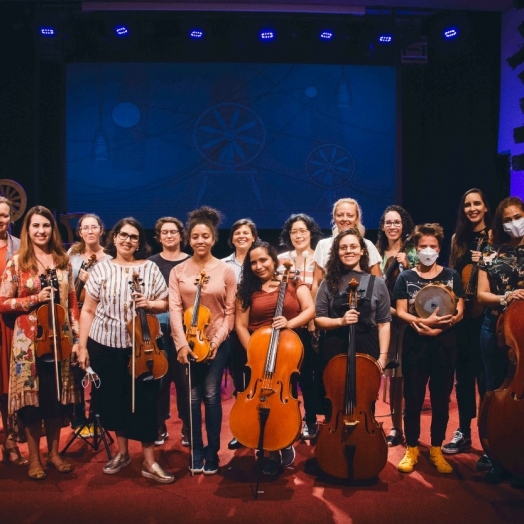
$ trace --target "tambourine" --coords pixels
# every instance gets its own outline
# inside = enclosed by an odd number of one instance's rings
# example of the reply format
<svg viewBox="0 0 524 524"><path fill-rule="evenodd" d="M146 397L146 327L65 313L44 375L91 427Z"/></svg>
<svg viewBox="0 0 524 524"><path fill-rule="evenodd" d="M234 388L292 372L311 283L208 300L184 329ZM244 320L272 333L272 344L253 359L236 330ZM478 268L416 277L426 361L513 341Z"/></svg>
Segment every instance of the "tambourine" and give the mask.
<svg viewBox="0 0 524 524"><path fill-rule="evenodd" d="M414 304L417 315L421 318L428 318L438 306L439 309L438 316L453 315L456 313L456 307L458 300L452 289L447 285L440 283L431 283L422 288L416 295Z"/></svg>

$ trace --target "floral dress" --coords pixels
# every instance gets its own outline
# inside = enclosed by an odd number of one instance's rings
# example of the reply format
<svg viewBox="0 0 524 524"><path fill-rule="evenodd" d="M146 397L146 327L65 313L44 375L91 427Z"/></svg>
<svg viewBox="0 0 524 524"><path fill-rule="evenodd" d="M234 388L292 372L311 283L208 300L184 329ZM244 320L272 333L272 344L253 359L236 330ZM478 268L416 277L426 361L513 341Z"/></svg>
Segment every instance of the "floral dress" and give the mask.
<svg viewBox="0 0 524 524"><path fill-rule="evenodd" d="M10 366L9 411L10 415L26 406L39 406L39 384L36 365L35 340L37 333L37 310L39 306L38 295L42 288L39 276L35 270L22 271L18 266L18 254L9 259L0 282L0 313L17 313L14 328ZM79 313L72 278L71 266L66 270L56 269L59 286L60 303L67 311L63 325L59 327L73 342L73 336L78 338L78 325ZM71 372L70 357L60 363L61 380L62 384L60 402L65 405L78 402L80 396Z"/></svg>

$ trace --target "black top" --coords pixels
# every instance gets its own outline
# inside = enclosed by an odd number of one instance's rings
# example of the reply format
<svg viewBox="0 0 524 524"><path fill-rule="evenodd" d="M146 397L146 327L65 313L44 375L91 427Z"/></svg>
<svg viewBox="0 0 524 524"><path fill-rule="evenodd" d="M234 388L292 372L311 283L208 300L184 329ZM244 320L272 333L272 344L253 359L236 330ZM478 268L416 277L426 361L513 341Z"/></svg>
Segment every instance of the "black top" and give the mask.
<svg viewBox="0 0 524 524"><path fill-rule="evenodd" d="M148 258L156 264L159 268L167 284L169 284L169 278L171 270L176 266L190 258L190 255L187 255L184 259L176 261L167 260L162 257L160 253L158 253Z"/></svg>
<svg viewBox="0 0 524 524"><path fill-rule="evenodd" d="M483 251L487 244L488 240L488 229L484 228L483 230L477 232L473 232L471 236L470 241L468 245L465 253L457 260L453 269L454 269L461 275L463 270L468 264L472 264L472 260L471 251ZM480 249L477 249L480 242Z"/></svg>

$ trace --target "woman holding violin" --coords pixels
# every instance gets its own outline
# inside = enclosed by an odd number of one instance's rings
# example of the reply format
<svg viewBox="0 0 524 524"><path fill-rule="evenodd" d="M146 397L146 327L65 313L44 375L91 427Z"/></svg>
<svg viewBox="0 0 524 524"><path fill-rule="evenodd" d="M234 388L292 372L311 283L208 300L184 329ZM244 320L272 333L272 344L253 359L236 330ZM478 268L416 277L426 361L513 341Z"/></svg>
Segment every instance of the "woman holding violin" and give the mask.
<svg viewBox="0 0 524 524"><path fill-rule="evenodd" d="M10 258L4 271L0 291L0 313L16 313L15 327L16 335L12 340L10 367L9 414L16 413L23 422L29 450L29 477L34 480L43 480L46 476L41 460L39 447L43 420L46 432L48 451L45 462L61 473L70 473L73 469L71 464L63 460L58 451L60 432L66 418L71 415L72 407L80 398L71 370L71 353L77 353L78 333L78 310L69 261L63 247L54 217L48 209L42 206L35 206L28 211L22 224L20 251ZM42 283L39 276L56 270L58 293ZM51 308L56 322L54 327L46 323ZM62 350L59 354L53 351L60 346Z"/></svg>
<svg viewBox="0 0 524 524"><path fill-rule="evenodd" d="M4 461L23 467L29 463L20 453L15 441L15 428L16 424L12 424L12 417L8 417L9 372L14 319L13 315L0 315L0 410L5 437L2 447ZM3 274L8 260L20 248L20 240L9 233L13 211L11 202L6 197L0 196L0 274Z"/></svg>
<svg viewBox="0 0 524 524"><path fill-rule="evenodd" d="M160 466L154 457L154 443L157 436L157 401L159 380L144 380L129 371L136 369L138 357L137 345L141 345L140 330L130 332L133 324L140 326L138 320L133 321L134 312L142 310L155 314L166 311L168 290L164 279L157 265L146 259L150 252L143 228L136 219L129 217L120 220L108 235L106 251L112 258L96 264L91 272L85 288L86 292L80 323L79 363L84 370L90 365L100 379L100 386L96 391L96 399L102 425L105 429L115 431L117 439L118 451L102 470L106 474L115 474L131 463L128 447L129 439L141 442L143 455L142 476L166 484L174 481L175 477ZM152 353L157 355L158 362L153 361L153 367L166 364L164 355L157 349ZM154 340L160 329L156 333L152 331L148 334Z"/></svg>
<svg viewBox="0 0 524 524"><path fill-rule="evenodd" d="M390 205L384 212L380 220L376 246L382 257L380 267L391 296L398 274L405 269L409 269L418 263L416 251L408 238L413 231L414 224L410 215L403 207L396 205ZM391 307L392 316L390 345L387 359L397 367L386 369L385 374L390 377L390 386L389 390L392 425L392 429L386 440L389 447L397 446L403 440L402 421L403 381L401 368L402 341L406 324L398 319L395 308Z"/></svg>
<svg viewBox="0 0 524 524"><path fill-rule="evenodd" d="M287 260L291 262L293 271L299 271L300 278L310 291L313 283L314 262L313 257L315 248L322 235L320 228L313 218L305 214L292 214L286 221L280 236L280 244L285 246L289 250L278 255L280 265L278 269L281 273L285 267L281 264ZM304 330L299 330L304 349L304 358L300 367L299 385L302 392L304 405L304 422L300 436L305 440L315 439L318 430L317 419L317 413L321 412L320 395L322 366L318 352L318 341L313 320L308 323L308 333Z"/></svg>
<svg viewBox="0 0 524 524"><path fill-rule="evenodd" d="M477 271L482 251L488 242L488 233L491 226L491 217L488 203L485 195L480 189L472 188L465 192L460 201L457 217L456 228L451 243L451 252L449 266L454 269L461 275L465 293L465 308L463 321L458 324L456 329L457 338L456 394L459 417L459 425L452 438L441 450L446 454L456 454L471 449L471 422L477 415L475 384L476 383L481 400L486 392L485 374L480 349L480 333L484 317L484 306L478 304L477 296ZM479 469L489 469L491 465L488 458L484 456L476 463Z"/></svg>
<svg viewBox="0 0 524 524"><path fill-rule="evenodd" d="M521 276L524 272L524 202L519 198L510 196L500 202L494 214L490 242L483 252L479 265L477 296L480 304L486 308L480 334L480 346L486 377L486 390L490 392L497 390L505 380L508 368L508 353L497 344L497 323L499 316L512 302L524 300L524 280ZM485 477L489 483L498 483L510 475L499 466L493 466ZM521 487L522 479L516 479ZM480 428L483 413L481 411ZM521 445L520 440L517 445Z"/></svg>
<svg viewBox="0 0 524 524"><path fill-rule="evenodd" d="M275 277L279 262L275 248L266 242L257 241L251 247L244 261L243 276L238 289L237 296L235 325L239 340L248 353L248 364L252 367L264 367L256 364L260 360L266 361L268 350L267 344L255 344L251 337L257 335L256 330L268 326L278 330L293 330L304 337L309 335L307 331L307 323L315 317L314 304L309 289L301 279L289 279L283 299L281 315L275 315L282 283ZM267 475L277 475L280 466L289 466L294 462L295 454L292 444L278 451L270 451L268 462L264 465L263 473ZM302 357L302 345L299 338L295 336L297 351L300 357L293 365L298 366ZM295 417L290 416L279 422L283 428ZM300 413L297 406L296 416L298 420L297 435L300 430ZM260 427L252 427L251 430L260 432ZM251 380L258 378L251 372ZM288 385L292 377L288 376L286 380ZM278 369L274 371L273 376L278 373ZM256 410L256 404L251 407ZM268 434L264 437L268 441Z"/></svg>
<svg viewBox="0 0 524 524"><path fill-rule="evenodd" d="M101 244L101 240L104 233L104 227L100 218L94 214L85 214L78 220L77 234L81 241L74 244L68 251L69 258L72 268L73 274L73 278L79 309L83 308L82 307L85 295L85 284L89 276L89 271L97 262L111 258L110 255L106 254ZM80 434L83 438L93 436L94 429L92 424L86 425L84 393L83 388L80 388L82 397L81 402L74 407L74 418L72 424L73 430L83 426L83 428ZM83 371L75 366L74 371L76 379L80 381L83 377Z"/></svg>
<svg viewBox="0 0 524 524"><path fill-rule="evenodd" d="M456 335L454 327L463 317L463 290L460 277L455 270L438 265L437 261L444 236L443 228L438 224L431 223L415 226L413 240L420 261L411 269L402 271L398 277L394 288L392 300L396 302L397 317L410 325L406 328L403 341L402 370L404 378L404 426L407 448L405 455L398 466L398 470L405 473L412 472L419 456L418 440L420 435L420 418L428 381L429 383L432 414L430 460L439 473L450 473L454 470L442 455L441 445L444 440L449 416L449 398L452 391L456 356ZM431 309L431 314L424 319L417 313L416 304L417 295L429 285L434 286L428 290L436 289L445 297L441 299L431 298L422 310ZM444 304L447 296L453 305L449 313L439 314L439 307L432 308L433 302Z"/></svg>
<svg viewBox="0 0 524 524"><path fill-rule="evenodd" d="M188 365L190 360L197 362L190 365L191 379L191 425L190 430L191 460L190 469L192 473L217 474L219 467L220 436L222 417L221 392L221 381L228 354L227 338L233 327L236 281L234 270L225 262L214 257L211 251L218 238L219 213L215 209L205 206L190 213L187 225L189 244L193 252L192 257L176 267L171 271L169 283L169 304L171 328L179 362ZM201 406L203 402L205 409L205 422L207 433L207 447L203 443Z"/></svg>

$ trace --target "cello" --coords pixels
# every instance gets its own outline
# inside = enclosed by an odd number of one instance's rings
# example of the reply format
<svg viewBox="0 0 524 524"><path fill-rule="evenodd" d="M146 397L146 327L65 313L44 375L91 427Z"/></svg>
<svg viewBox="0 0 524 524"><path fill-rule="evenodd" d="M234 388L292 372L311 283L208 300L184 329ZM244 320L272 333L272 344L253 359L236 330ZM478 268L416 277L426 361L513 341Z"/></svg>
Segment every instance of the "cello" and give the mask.
<svg viewBox="0 0 524 524"><path fill-rule="evenodd" d="M522 320L524 313L524 300L513 300L504 313L504 337L508 352L509 365L505 381L496 391L487 391L481 404L478 422L480 440L485 451L493 463L518 476L524 477L524 449L522 445L524 437L524 324Z"/></svg>
<svg viewBox="0 0 524 524"><path fill-rule="evenodd" d="M303 356L303 345L298 335L291 329L276 329L266 325L254 331L249 340L247 351L247 364L251 369L251 377L248 386L243 392L239 392L230 414L230 426L233 436L242 444L247 447L260 450L259 459L261 459L264 451L275 451L283 449L291 445L300 433L302 420L299 407L299 400L292 395L291 375L298 372ZM281 283L274 317L282 315L285 295L292 263L284 262L285 270Z"/></svg>
<svg viewBox="0 0 524 524"><path fill-rule="evenodd" d="M46 268L46 274L40 274L41 287L51 287L50 302L39 307L37 311L37 333L35 338L36 348L36 356L47 362L54 362L56 383L57 399L60 401L61 396L60 391L60 379L59 375L58 362L66 359L71 356L72 347L68 331L63 329L67 317L67 313L65 309L59 302L59 287L56 269Z"/></svg>
<svg viewBox="0 0 524 524"><path fill-rule="evenodd" d="M143 308L136 308L133 300L133 307L132 320L127 323L127 328L132 338L132 353L129 365L129 369L132 379L132 410L134 413L135 401L135 379L146 381L163 377L168 372L168 362L163 352L158 345L158 340L161 336L159 322L156 315L149 313ZM133 292L140 293L141 285L139 274L135 271L133 274L132 281L129 283Z"/></svg>
<svg viewBox="0 0 524 524"><path fill-rule="evenodd" d="M352 481L368 480L377 477L387 463L388 448L382 425L374 419L374 403L377 398L382 374L380 366L374 358L365 354L356 353L355 334L355 324L349 324L349 341L347 354L336 355L326 365L323 376L327 397L331 403L331 416L320 426L315 451L318 465L324 472L331 476ZM354 277L349 283L349 309L356 309L358 281Z"/></svg>
<svg viewBox="0 0 524 524"><path fill-rule="evenodd" d="M75 291L79 308L81 308L85 299L85 291L84 287L86 283L80 279L78 274L75 284ZM97 259L96 254L93 253L87 261L83 261L81 265L80 270L84 270L86 271L96 263Z"/></svg>

